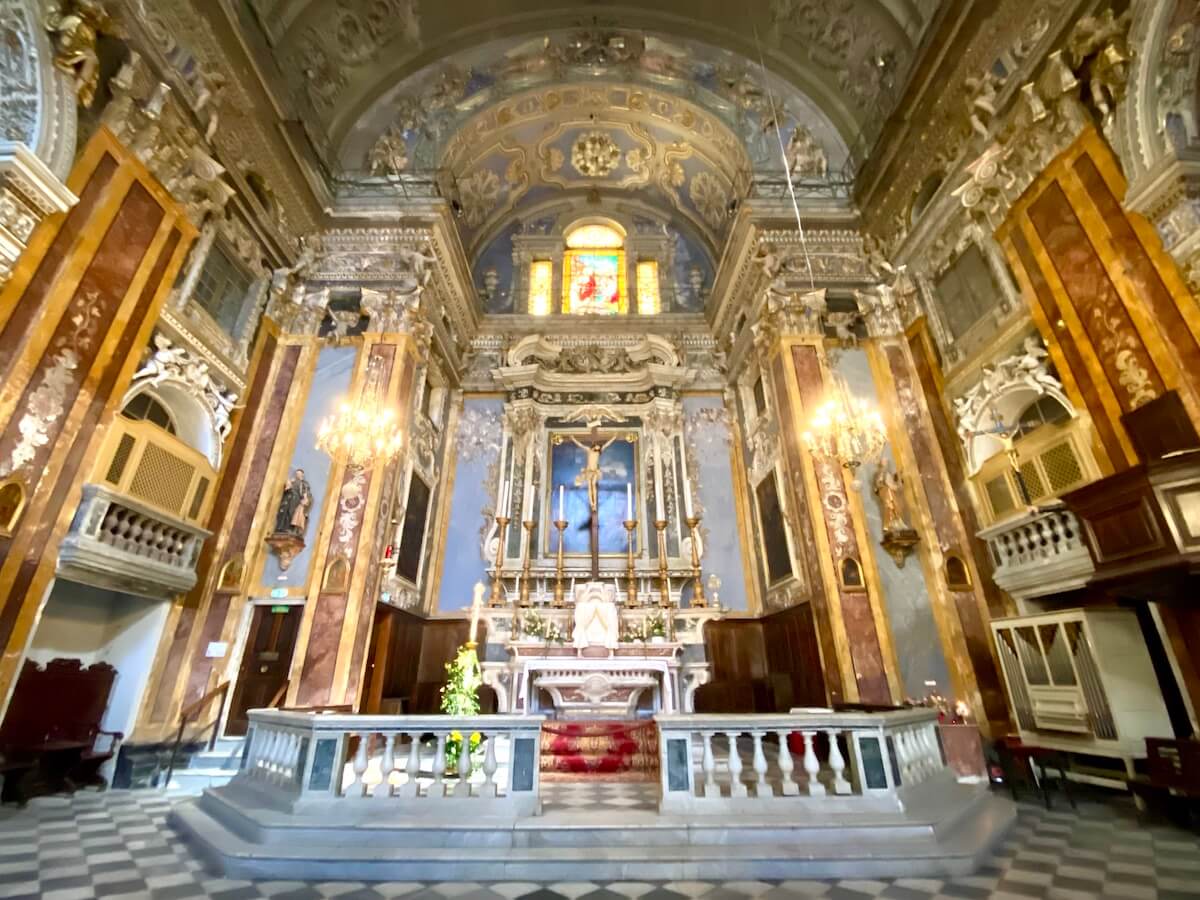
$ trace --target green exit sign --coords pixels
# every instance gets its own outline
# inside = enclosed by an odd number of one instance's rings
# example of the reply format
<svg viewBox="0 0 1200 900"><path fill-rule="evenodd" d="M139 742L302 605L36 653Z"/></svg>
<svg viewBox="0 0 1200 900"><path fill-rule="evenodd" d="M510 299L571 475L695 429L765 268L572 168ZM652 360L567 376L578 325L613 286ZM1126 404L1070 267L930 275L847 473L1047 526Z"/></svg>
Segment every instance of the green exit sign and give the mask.
<svg viewBox="0 0 1200 900"><path fill-rule="evenodd" d="M271 613L276 614L284 614L288 613L291 607L288 605L273 605L270 609Z"/></svg>

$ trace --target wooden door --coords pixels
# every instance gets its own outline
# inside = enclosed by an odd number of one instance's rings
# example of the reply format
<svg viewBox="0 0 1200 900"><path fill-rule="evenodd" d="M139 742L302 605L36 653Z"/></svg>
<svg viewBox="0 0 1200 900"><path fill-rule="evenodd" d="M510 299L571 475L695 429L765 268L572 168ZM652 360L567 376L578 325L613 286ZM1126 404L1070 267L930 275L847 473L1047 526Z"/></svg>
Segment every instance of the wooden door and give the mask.
<svg viewBox="0 0 1200 900"><path fill-rule="evenodd" d="M247 710L266 707L287 681L299 626L304 606L255 606L231 703L225 733L232 736L245 735L248 725Z"/></svg>

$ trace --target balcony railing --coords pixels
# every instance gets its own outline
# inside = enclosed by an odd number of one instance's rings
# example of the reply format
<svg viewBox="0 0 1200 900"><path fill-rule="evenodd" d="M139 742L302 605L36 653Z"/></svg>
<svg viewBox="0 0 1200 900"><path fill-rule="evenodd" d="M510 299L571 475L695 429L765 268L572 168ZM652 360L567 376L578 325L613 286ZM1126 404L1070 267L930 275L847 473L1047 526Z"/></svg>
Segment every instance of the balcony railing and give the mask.
<svg viewBox="0 0 1200 900"><path fill-rule="evenodd" d="M997 585L1019 601L1070 591L1083 587L1095 571L1094 563L1082 536L1080 526L1074 515L1062 505L1057 503L1049 507L1043 506L1022 516L989 526L977 534L988 543L994 562L994 579Z"/></svg>
<svg viewBox="0 0 1200 900"><path fill-rule="evenodd" d="M144 596L169 598L192 589L196 582L196 567L202 543L210 532L100 485L84 484L82 499L59 553L58 575L87 583L100 584Z"/></svg>

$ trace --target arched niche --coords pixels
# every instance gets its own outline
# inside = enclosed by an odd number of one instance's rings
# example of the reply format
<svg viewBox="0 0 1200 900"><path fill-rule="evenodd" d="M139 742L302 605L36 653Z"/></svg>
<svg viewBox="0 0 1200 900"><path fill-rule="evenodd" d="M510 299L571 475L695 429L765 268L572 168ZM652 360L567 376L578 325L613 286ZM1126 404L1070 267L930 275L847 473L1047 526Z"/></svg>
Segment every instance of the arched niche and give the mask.
<svg viewBox="0 0 1200 900"><path fill-rule="evenodd" d="M160 383L135 385L124 398L122 409L138 396L146 393L164 407L170 415L174 428L175 437L188 446L203 454L215 470L219 469L222 442L212 410L195 392L188 384L167 380Z"/></svg>
<svg viewBox="0 0 1200 900"><path fill-rule="evenodd" d="M990 426L991 410L999 421L1006 423L1016 423L1029 406L1044 398L1050 398L1061 406L1072 420L1078 417L1078 413L1061 389L1043 385L1041 390L1036 390L1025 382L1006 385L993 392L985 394L979 406L981 420L974 423L974 430L982 431ZM997 435L984 433L967 438L965 445L969 474L974 475L987 460L1007 449L1005 441Z"/></svg>

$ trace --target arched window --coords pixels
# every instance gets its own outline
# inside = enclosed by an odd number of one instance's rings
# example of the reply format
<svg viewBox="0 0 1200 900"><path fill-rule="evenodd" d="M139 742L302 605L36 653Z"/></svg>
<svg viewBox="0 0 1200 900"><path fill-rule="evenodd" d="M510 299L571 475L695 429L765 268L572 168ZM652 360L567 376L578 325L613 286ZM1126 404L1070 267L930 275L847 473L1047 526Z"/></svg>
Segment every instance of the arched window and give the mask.
<svg viewBox="0 0 1200 900"><path fill-rule="evenodd" d="M578 224L565 233L566 250L563 259L563 313L582 315L618 315L628 312L628 293L624 246L625 234L615 223L590 221Z"/></svg>
<svg viewBox="0 0 1200 900"><path fill-rule="evenodd" d="M121 411L121 415L131 420L138 421L148 421L173 435L177 433L175 421L169 410L159 400L147 393L143 392L132 397Z"/></svg>
<svg viewBox="0 0 1200 900"><path fill-rule="evenodd" d="M1019 440L1044 425L1051 425L1063 423L1070 419L1070 413L1055 397L1044 396L1025 407L1018 419L1014 439Z"/></svg>

